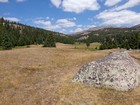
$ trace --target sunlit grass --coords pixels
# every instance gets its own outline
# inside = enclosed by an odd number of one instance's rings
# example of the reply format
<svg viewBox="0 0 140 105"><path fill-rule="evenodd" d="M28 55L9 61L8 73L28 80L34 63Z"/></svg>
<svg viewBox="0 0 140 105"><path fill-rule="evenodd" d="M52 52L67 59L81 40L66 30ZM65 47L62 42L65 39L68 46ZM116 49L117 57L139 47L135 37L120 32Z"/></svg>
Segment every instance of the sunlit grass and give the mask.
<svg viewBox="0 0 140 105"><path fill-rule="evenodd" d="M79 49L86 50L95 51L99 49L100 45L100 43L91 43L89 47L86 46L86 43L76 42L75 41L74 47L75 45L75 49Z"/></svg>
<svg viewBox="0 0 140 105"><path fill-rule="evenodd" d="M0 46L0 50L3 50L2 46Z"/></svg>
<svg viewBox="0 0 140 105"><path fill-rule="evenodd" d="M71 82L73 77L84 64L94 61L103 57L107 55L110 51L114 51L113 49L109 50L98 51L94 51L94 48L99 46L98 42L91 45L88 49L85 44L77 45L79 44L72 45L57 43L57 47L52 49L53 48L42 48L41 45L34 45L27 49L25 46L21 48L20 46L18 50L0 51L0 78L1 76L0 83L0 105L19 105L23 104L28 105L140 105L140 86L132 91L126 92L119 92L114 90L101 88L97 88L87 85L75 83ZM135 58L140 58L140 53L136 52L135 53L131 53L131 55L137 57ZM76 50L74 45L78 47Z"/></svg>
<svg viewBox="0 0 140 105"><path fill-rule="evenodd" d="M11 49L19 49L26 48L30 48L30 46L16 46L13 48ZM0 46L0 50L3 50L2 46Z"/></svg>
<svg viewBox="0 0 140 105"><path fill-rule="evenodd" d="M30 46L16 46L12 49L17 49L26 48L30 48Z"/></svg>

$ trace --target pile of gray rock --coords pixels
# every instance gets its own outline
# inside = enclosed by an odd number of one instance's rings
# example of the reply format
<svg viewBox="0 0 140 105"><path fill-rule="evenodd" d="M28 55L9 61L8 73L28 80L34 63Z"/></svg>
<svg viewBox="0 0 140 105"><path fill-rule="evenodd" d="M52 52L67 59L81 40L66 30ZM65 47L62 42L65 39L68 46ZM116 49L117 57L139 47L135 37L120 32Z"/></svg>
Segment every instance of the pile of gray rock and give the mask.
<svg viewBox="0 0 140 105"><path fill-rule="evenodd" d="M73 82L77 82L91 85L97 87L105 87L114 89L122 91L126 91L132 89L136 87L140 84L140 67L139 63L126 52L114 52L112 53L111 53L105 57L96 61L94 61L83 66L79 71L73 78L72 80Z"/></svg>

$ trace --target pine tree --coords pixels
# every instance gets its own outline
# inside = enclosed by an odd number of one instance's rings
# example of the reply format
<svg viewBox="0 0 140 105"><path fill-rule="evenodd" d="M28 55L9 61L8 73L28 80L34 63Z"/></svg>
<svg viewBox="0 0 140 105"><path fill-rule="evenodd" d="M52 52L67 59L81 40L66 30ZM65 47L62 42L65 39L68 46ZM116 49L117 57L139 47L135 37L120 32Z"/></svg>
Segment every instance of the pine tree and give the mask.
<svg viewBox="0 0 140 105"><path fill-rule="evenodd" d="M90 43L89 38L86 42L87 49L90 45Z"/></svg>
<svg viewBox="0 0 140 105"><path fill-rule="evenodd" d="M102 44L101 44L99 49L101 50L108 49L106 44L104 43Z"/></svg>
<svg viewBox="0 0 140 105"><path fill-rule="evenodd" d="M0 34L0 47L2 44L2 36Z"/></svg>
<svg viewBox="0 0 140 105"><path fill-rule="evenodd" d="M26 45L26 43L24 38L25 37L21 35L19 38L18 42L18 46L22 46Z"/></svg>
<svg viewBox="0 0 140 105"><path fill-rule="evenodd" d="M52 34L48 36L45 41L43 47L56 47L56 43L54 38Z"/></svg>
<svg viewBox="0 0 140 105"><path fill-rule="evenodd" d="M13 46L11 41L9 37L7 36L9 35L5 35L2 40L2 47L5 51L6 50L12 49Z"/></svg>
<svg viewBox="0 0 140 105"><path fill-rule="evenodd" d="M137 36L137 49L140 49L140 33L138 33Z"/></svg>

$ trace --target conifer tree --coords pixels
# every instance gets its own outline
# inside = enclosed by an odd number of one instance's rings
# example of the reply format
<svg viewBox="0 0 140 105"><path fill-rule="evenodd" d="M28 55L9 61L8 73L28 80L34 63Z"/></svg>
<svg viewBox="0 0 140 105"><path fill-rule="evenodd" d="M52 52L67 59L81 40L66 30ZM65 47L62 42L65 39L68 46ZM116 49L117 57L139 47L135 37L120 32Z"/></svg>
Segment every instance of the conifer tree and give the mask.
<svg viewBox="0 0 140 105"><path fill-rule="evenodd" d="M5 51L6 50L12 49L13 46L11 41L9 37L7 36L9 35L5 35L2 40L2 47Z"/></svg>
<svg viewBox="0 0 140 105"><path fill-rule="evenodd" d="M90 45L90 43L89 38L86 42L87 49Z"/></svg>
<svg viewBox="0 0 140 105"><path fill-rule="evenodd" d="M54 38L52 34L48 36L45 41L43 47L56 47L56 43Z"/></svg>
<svg viewBox="0 0 140 105"><path fill-rule="evenodd" d="M24 37L21 35L19 38L18 42L18 46L22 46L26 45L26 43Z"/></svg>

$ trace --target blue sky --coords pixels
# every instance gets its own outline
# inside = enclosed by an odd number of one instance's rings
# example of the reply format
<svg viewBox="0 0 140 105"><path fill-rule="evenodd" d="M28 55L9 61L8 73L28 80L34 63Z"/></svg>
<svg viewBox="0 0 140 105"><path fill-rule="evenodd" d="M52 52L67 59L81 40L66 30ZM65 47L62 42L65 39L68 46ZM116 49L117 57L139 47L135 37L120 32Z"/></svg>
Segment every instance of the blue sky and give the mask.
<svg viewBox="0 0 140 105"><path fill-rule="evenodd" d="M68 33L72 33L84 30L92 27L105 26L131 26L135 25L140 24L140 0L0 0L0 17L3 17L8 20L13 21L14 21L29 25L59 32Z"/></svg>

